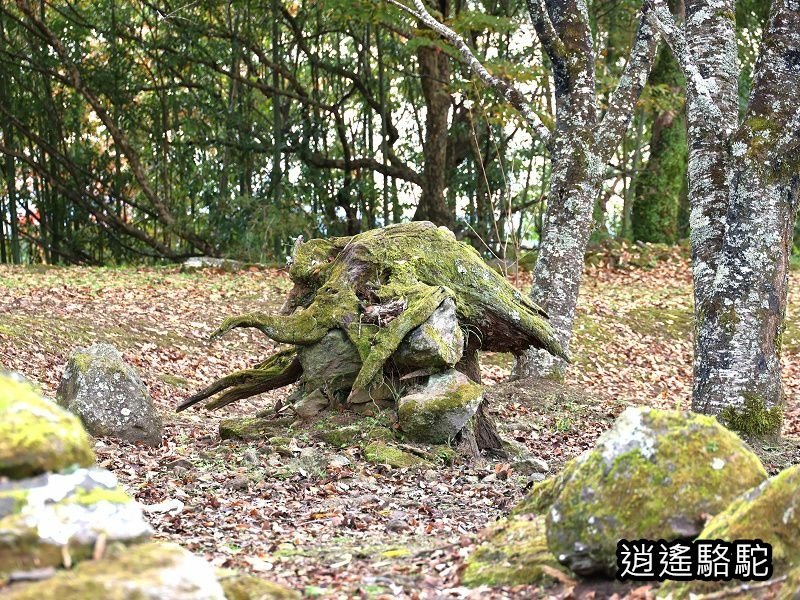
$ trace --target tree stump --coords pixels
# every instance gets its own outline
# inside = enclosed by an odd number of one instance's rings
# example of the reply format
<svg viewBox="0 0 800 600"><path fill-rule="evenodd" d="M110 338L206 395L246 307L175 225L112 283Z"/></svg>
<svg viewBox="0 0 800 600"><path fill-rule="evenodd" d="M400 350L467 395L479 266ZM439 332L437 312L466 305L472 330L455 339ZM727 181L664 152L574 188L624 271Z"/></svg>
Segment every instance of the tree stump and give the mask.
<svg viewBox="0 0 800 600"><path fill-rule="evenodd" d="M251 368L228 375L181 403L178 412L214 396L206 408L219 409L235 401L297 382L302 384L289 400L305 412L321 409L328 405L344 404L354 408L367 402L392 406L410 389L419 394L430 377L456 370L480 384L478 350L520 354L530 347L545 349L552 354L567 358L553 334L544 312L486 264L472 247L456 240L451 231L428 222L413 222L372 230L350 237L298 241L289 262L289 274L294 284L279 315L253 313L226 319L211 339L238 327L253 327L288 347ZM460 436L479 449L500 448L500 443L482 399L476 405L473 386L463 404L471 406L474 416ZM434 403L442 418L447 418L446 402L459 402L457 391L437 389L441 398ZM449 377L466 391L463 378Z"/></svg>

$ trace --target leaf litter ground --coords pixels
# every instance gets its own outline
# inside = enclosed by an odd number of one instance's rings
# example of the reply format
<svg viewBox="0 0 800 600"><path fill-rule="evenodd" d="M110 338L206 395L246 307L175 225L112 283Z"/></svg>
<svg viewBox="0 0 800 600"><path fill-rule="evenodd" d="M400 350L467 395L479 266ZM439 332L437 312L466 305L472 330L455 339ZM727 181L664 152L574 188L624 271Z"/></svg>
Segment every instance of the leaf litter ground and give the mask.
<svg viewBox="0 0 800 600"><path fill-rule="evenodd" d="M506 514L533 483L530 476L515 472L507 462L497 460L429 469L393 469L365 462L358 447L336 449L302 430L280 451L268 443L219 440L218 421L228 416L249 416L274 404L285 390L235 404L229 413L172 412L185 396L232 370L246 367L275 349L272 343L256 332L237 331L211 344L205 340L226 314L278 310L291 283L280 270L255 268L237 273L206 271L183 273L178 267L109 269L94 268L0 267L0 367L19 372L40 383L45 393L53 396L69 354L76 348L100 341L115 344L139 371L165 418L165 443L155 449L100 439L96 447L100 464L114 471L133 495L146 506L157 537L180 542L220 566L242 569L300 590L310 597L419 598L452 597L651 597L649 585L634 588L599 582L576 584L568 580L548 591L534 587L468 590L459 586L458 575L485 525ZM585 273L573 348L575 363L568 372L569 388L501 382L510 374L511 356L494 354L482 357L485 382L499 384L490 390L493 413L505 436L520 442L557 472L565 461L590 447L626 405L688 408L691 388L691 279L687 262L677 252L651 269L591 267ZM784 371L789 396L784 435L800 437L800 291L792 287L787 330L784 336ZM796 444L757 448L772 472L799 460ZM524 273L516 281L523 289L531 283Z"/></svg>

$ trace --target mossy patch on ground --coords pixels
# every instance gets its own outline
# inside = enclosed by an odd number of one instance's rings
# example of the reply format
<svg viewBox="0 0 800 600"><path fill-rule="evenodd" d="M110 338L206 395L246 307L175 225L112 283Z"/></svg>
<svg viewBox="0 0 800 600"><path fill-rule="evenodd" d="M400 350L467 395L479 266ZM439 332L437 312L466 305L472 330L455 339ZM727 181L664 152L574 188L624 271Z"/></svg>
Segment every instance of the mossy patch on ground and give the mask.
<svg viewBox="0 0 800 600"><path fill-rule="evenodd" d="M272 582L254 576L225 569L217 569L216 575L224 591L226 600L298 600L302 597L299 593Z"/></svg>
<svg viewBox="0 0 800 600"><path fill-rule="evenodd" d="M468 558L461 580L464 585L471 587L483 585L496 586L542 584L553 583L559 580L553 574L561 573L570 578L569 571L559 563L547 547L544 516L538 516L530 520L520 517L512 517L499 521L490 527L487 540Z"/></svg>
<svg viewBox="0 0 800 600"><path fill-rule="evenodd" d="M363 447L363 454L365 459L370 463L384 465L388 465L394 468L405 468L431 465L431 463L420 457L380 441L376 441L370 443Z"/></svg>

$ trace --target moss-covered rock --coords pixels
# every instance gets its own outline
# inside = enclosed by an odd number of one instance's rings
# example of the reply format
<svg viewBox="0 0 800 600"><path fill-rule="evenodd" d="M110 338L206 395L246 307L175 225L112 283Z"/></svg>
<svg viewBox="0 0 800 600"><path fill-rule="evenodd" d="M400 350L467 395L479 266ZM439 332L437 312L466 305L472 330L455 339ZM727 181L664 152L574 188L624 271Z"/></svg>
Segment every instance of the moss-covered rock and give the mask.
<svg viewBox="0 0 800 600"><path fill-rule="evenodd" d="M355 446L372 441L382 441L387 442L395 440L395 436L391 429L382 425L376 425L367 419L363 419L358 423L349 425L339 426L332 423L328 423L324 424L325 429L320 430L315 433L315 437L322 440L331 445L338 448L344 448L350 446Z"/></svg>
<svg viewBox="0 0 800 600"><path fill-rule="evenodd" d="M773 577L781 576L800 566L800 465L795 465L738 497L723 511L715 515L707 524L698 537L702 539L718 539L729 541L744 539L759 539L772 545ZM686 583L668 582L662 588L665 595L672 593L673 598L683 598L695 594L718 592L724 588L733 587L741 583L735 580L728 582L709 582L695 581Z"/></svg>
<svg viewBox="0 0 800 600"><path fill-rule="evenodd" d="M275 583L250 575L229 570L217 569L217 577L223 589L226 600L299 600L302 596L297 592Z"/></svg>
<svg viewBox="0 0 800 600"><path fill-rule="evenodd" d="M448 443L459 433L475 414L483 398L483 387L471 381L466 375L454 370L449 370L441 374L432 375L424 385L414 389L411 393L401 398L398 404L398 421L403 432L414 441L437 444Z"/></svg>
<svg viewBox="0 0 800 600"><path fill-rule="evenodd" d="M776 597L776 600L800 600L800 566L797 566L790 571L785 582Z"/></svg>
<svg viewBox="0 0 800 600"><path fill-rule="evenodd" d="M43 398L28 384L0 374L0 476L15 478L29 477L50 471L58 471L75 465L86 466L93 464L95 459L89 438L78 419L52 402Z"/></svg>
<svg viewBox="0 0 800 600"><path fill-rule="evenodd" d="M301 381L305 390L309 393L317 389L322 389L332 395L342 391L349 392L362 366L362 362L358 351L342 329L332 329L318 342L301 350L299 356L303 371Z"/></svg>
<svg viewBox="0 0 800 600"><path fill-rule="evenodd" d="M432 464L420 457L380 441L368 443L363 449L364 458L369 462L376 464L388 465L394 468L405 468Z"/></svg>
<svg viewBox="0 0 800 600"><path fill-rule="evenodd" d="M447 298L442 303L433 313L426 322L411 331L399 346L393 357L394 363L404 369L432 368L446 368L455 366L462 359L464 347L464 337L458 321L455 304L452 299Z"/></svg>
<svg viewBox="0 0 800 600"><path fill-rule="evenodd" d="M151 530L138 504L119 487L115 476L110 471L95 469L79 469L69 474L46 474L30 479L0 484L0 581L11 572L62 564L62 549L67 548L74 562L90 557L98 539L102 537L108 542L135 543L150 537Z"/></svg>
<svg viewBox="0 0 800 600"><path fill-rule="evenodd" d="M101 560L83 562L72 570L60 572L48 580L37 583L12 586L6 596L7 600L40 600L47 598L62 600L83 600L92 599L115 600L225 600L226 596L211 564L173 543L154 542L131 547Z"/></svg>
<svg viewBox="0 0 800 600"><path fill-rule="evenodd" d="M715 418L691 413L642 408L628 408L598 441L597 446L577 459L568 476L540 491L540 502L530 504L538 509L553 499L547 517L547 533L550 550L569 568L579 574L602 572L613 574L616 569L616 546L619 539L660 539L671 540L697 536L704 524L704 515L721 512L736 496L765 480L767 475L759 460L736 435L723 427Z"/></svg>
<svg viewBox="0 0 800 600"><path fill-rule="evenodd" d="M566 484L570 479L578 463L578 459L574 459L567 463L563 470L555 476L546 479L534 485L523 500L512 509L511 515L545 515L558 497Z"/></svg>
<svg viewBox="0 0 800 600"><path fill-rule="evenodd" d="M557 560L547 547L545 518L540 515L530 520L520 517L512 517L499 521L491 526L487 539L468 559L462 577L462 584L472 587L483 585L497 586L553 583L555 580L552 575L555 571L570 574Z"/></svg>

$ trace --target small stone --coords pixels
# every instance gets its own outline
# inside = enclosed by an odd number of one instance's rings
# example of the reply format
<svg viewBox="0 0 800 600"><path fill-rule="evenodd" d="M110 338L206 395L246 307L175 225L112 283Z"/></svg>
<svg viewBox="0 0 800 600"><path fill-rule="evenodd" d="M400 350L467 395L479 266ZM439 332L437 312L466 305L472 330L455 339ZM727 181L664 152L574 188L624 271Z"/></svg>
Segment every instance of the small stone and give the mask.
<svg viewBox="0 0 800 600"><path fill-rule="evenodd" d="M547 473L549 470L549 466L547 462L537 457L530 456L514 462L511 465L514 472L524 475L529 475L535 473Z"/></svg>
<svg viewBox="0 0 800 600"><path fill-rule="evenodd" d="M310 393L303 397L301 400L294 404L294 409L299 418L306 420L313 418L324 410L329 406L330 401L320 389L315 389Z"/></svg>
<svg viewBox="0 0 800 600"><path fill-rule="evenodd" d="M261 458L257 450L253 448L247 448L244 453L244 460L250 464L258 467L261 463Z"/></svg>
<svg viewBox="0 0 800 600"><path fill-rule="evenodd" d="M80 349L70 357L57 392L58 403L79 417L90 434L100 437L111 437L130 442L143 442L152 446L161 446L163 427L162 421L145 387L136 371L124 361L119 351L109 344L96 344L84 349Z"/></svg>
<svg viewBox="0 0 800 600"><path fill-rule="evenodd" d="M166 468L173 470L181 469L185 471L192 469L194 467L193 463L189 460L185 458L179 458L174 460L167 463Z"/></svg>
<svg viewBox="0 0 800 600"><path fill-rule="evenodd" d="M243 491L248 489L250 483L248 478L242 475L240 475L230 479L226 483L226 487L233 490Z"/></svg>
<svg viewBox="0 0 800 600"><path fill-rule="evenodd" d="M343 468L352 464L349 458L345 457L347 456L337 454L332 457L329 462L328 466L339 469Z"/></svg>

